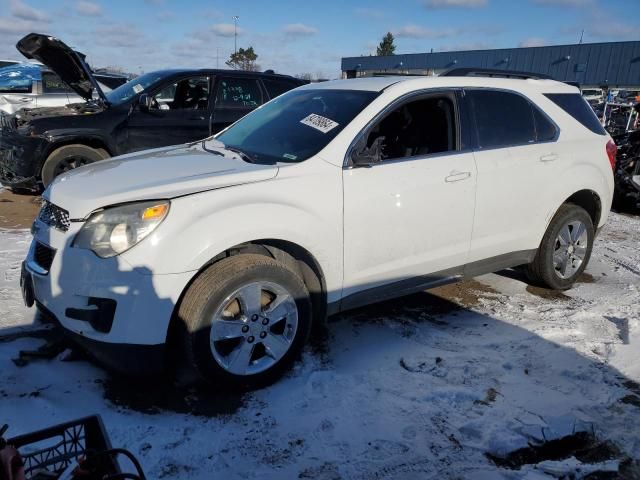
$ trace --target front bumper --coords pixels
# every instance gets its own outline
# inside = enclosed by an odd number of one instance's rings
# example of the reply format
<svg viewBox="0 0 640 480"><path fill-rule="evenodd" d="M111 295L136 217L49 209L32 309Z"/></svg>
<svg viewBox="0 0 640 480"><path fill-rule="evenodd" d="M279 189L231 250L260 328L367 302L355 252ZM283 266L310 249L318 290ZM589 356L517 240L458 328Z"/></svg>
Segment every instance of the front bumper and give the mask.
<svg viewBox="0 0 640 480"><path fill-rule="evenodd" d="M97 257L92 251L71 247L71 243L81 224L74 221L67 232L60 231L36 220L34 224L34 238L25 262L25 272L28 276L34 299L38 307L59 323L72 339L86 350L102 364L128 374L142 374L161 370L163 366L163 354L170 322L176 304L194 272L166 275L153 275L151 266L132 266L121 256L104 259Z"/></svg>
<svg viewBox="0 0 640 480"><path fill-rule="evenodd" d="M39 172L47 141L38 137L27 137L17 132L6 127L0 129L0 183L8 187L15 188L23 188L34 189L38 187L39 181Z"/></svg>
<svg viewBox="0 0 640 480"><path fill-rule="evenodd" d="M66 329L54 314L41 304L37 302L37 308L46 319L62 329L66 338L82 349L85 353L97 363L112 371L128 376L144 376L155 375L164 372L166 349L164 344L154 345L125 344L104 342L95 340L76 333L71 330Z"/></svg>

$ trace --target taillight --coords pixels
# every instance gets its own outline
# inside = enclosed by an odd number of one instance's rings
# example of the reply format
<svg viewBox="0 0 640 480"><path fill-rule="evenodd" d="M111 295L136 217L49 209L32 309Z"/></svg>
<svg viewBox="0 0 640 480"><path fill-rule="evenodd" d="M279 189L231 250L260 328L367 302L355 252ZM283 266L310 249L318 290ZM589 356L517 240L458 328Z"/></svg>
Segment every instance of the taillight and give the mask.
<svg viewBox="0 0 640 480"><path fill-rule="evenodd" d="M612 169L615 170L616 161L617 147L613 140L609 140L609 141L606 146L606 152L610 162L611 166Z"/></svg>

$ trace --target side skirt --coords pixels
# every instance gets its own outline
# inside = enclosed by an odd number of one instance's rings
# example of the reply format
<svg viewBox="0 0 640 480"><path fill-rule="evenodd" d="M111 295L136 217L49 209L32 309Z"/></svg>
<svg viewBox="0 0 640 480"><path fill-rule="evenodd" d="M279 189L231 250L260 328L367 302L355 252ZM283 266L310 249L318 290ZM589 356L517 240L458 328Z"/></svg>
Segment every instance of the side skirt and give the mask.
<svg viewBox="0 0 640 480"><path fill-rule="evenodd" d="M350 295L338 301L328 304L328 314L331 315L363 306L393 299L448 284L453 283L462 279L474 277L521 265L530 263L536 255L536 249L505 254L474 262L461 266L426 275L411 278L376 287L365 289Z"/></svg>

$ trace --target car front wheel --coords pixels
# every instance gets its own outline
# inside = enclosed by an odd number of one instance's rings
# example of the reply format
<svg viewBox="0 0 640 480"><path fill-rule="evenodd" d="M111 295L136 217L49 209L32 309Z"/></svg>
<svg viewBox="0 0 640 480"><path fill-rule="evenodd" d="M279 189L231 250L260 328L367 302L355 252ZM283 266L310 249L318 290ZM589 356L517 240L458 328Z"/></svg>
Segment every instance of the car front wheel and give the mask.
<svg viewBox="0 0 640 480"><path fill-rule="evenodd" d="M556 290L565 290L570 288L585 269L590 258L595 234L591 216L582 208L573 204L563 204L550 223L544 236L533 262L527 268L527 272L531 280Z"/></svg>
<svg viewBox="0 0 640 480"><path fill-rule="evenodd" d="M78 167L106 159L110 157L109 153L105 150L101 148L93 148L85 145L77 144L63 146L53 151L46 160L42 168L41 175L42 184L46 189L56 177Z"/></svg>
<svg viewBox="0 0 640 480"><path fill-rule="evenodd" d="M188 361L204 378L221 386L235 386L255 388L270 384L288 370L299 355L309 334L311 325L311 304L309 294L303 281L293 268L266 256L251 254L242 254L225 259L209 267L196 278L186 293L179 309L179 319L183 326L183 344Z"/></svg>

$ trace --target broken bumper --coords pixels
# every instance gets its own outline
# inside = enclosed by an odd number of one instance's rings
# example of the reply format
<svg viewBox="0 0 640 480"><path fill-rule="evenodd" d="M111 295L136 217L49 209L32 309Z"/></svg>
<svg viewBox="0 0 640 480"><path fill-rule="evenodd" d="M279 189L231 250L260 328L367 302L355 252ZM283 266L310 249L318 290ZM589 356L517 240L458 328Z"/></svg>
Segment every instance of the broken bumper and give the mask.
<svg viewBox="0 0 640 480"><path fill-rule="evenodd" d="M39 180L38 179L41 160L46 143L46 140L36 137L27 137L7 128L2 128L0 131L0 183L11 188L25 188L32 189L37 188Z"/></svg>

